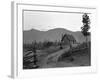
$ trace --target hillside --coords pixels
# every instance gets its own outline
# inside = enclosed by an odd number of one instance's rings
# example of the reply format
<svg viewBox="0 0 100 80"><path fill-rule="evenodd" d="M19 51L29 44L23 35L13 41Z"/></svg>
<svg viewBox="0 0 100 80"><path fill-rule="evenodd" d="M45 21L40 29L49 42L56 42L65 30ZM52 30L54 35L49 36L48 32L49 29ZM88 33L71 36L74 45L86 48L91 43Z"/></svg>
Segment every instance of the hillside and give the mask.
<svg viewBox="0 0 100 80"><path fill-rule="evenodd" d="M40 41L43 42L43 41L49 40L49 41L56 41L56 40L59 41L61 39L62 34L66 33L66 34L70 34L74 36L77 42L79 42L82 43L83 41L85 41L85 38L80 31L74 32L61 28L52 29L47 31L39 31L39 30L31 29L31 30L26 30L26 31L23 31L23 41L24 41L24 43L31 43L31 42L36 40L37 42L40 42ZM90 37L89 37L90 38ZM90 40L90 39L89 40Z"/></svg>

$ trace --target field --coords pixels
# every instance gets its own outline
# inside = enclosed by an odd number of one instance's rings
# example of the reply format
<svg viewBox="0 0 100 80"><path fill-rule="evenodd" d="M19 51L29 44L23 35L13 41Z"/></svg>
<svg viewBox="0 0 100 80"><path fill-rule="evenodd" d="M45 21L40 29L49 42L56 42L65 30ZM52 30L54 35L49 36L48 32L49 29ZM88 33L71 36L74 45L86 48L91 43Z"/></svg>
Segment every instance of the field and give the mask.
<svg viewBox="0 0 100 80"><path fill-rule="evenodd" d="M60 45L59 46L59 42L57 43L58 42L54 43L56 42L53 43L53 42L48 45L46 45L47 43L45 42L43 43L39 44L41 43L25 44L23 46L23 69L29 69L44 68L50 68L65 67L71 67L86 66L90 66L91 64L91 54L90 50L91 52L90 48L91 50L90 45L91 47L90 43L91 44L90 42L86 42L74 45L73 44L71 48L69 45L62 45L62 49ZM36 49L34 52L34 44ZM42 45L41 46L41 47L38 46ZM36 44L38 45L35 45Z"/></svg>

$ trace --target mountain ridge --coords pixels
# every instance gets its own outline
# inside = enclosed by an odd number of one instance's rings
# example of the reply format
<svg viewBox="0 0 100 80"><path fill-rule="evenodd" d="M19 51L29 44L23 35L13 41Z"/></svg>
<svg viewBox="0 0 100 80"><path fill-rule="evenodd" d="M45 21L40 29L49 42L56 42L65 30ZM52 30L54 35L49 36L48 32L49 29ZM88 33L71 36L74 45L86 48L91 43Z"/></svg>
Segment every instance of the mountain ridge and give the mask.
<svg viewBox="0 0 100 80"><path fill-rule="evenodd" d="M57 41L55 40L59 41L61 38L62 34L66 34L64 33L68 34L73 35L77 42L81 43L85 41L85 38L81 32L82 31L75 31L75 32L62 28L53 28L55 29L51 29L47 31L42 31L34 29L28 30L24 30L23 33L23 39L24 43L30 43L35 40L38 42L42 42L47 40L50 41Z"/></svg>

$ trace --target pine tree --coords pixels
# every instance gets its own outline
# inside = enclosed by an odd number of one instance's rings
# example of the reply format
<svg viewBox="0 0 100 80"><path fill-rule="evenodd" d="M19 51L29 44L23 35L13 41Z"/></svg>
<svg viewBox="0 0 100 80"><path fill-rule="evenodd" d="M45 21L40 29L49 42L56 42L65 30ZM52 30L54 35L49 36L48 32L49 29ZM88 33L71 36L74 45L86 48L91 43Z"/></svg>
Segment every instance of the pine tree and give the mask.
<svg viewBox="0 0 100 80"><path fill-rule="evenodd" d="M88 13L84 13L82 17L83 26L81 27L82 31L81 30L82 34L86 37L86 43L88 41L88 37L90 34L89 30L90 28L90 19L88 15L86 14Z"/></svg>

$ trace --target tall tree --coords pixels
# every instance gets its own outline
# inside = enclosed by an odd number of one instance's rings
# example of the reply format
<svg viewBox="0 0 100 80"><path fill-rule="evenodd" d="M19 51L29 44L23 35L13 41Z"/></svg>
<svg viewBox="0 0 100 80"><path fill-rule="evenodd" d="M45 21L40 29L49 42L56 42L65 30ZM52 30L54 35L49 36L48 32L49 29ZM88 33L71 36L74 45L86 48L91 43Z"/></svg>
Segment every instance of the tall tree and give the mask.
<svg viewBox="0 0 100 80"><path fill-rule="evenodd" d="M82 34L86 37L86 43L88 41L88 37L90 34L89 30L90 28L90 19L88 15L86 14L88 13L84 13L82 17L83 26L81 27L82 31L81 30Z"/></svg>

